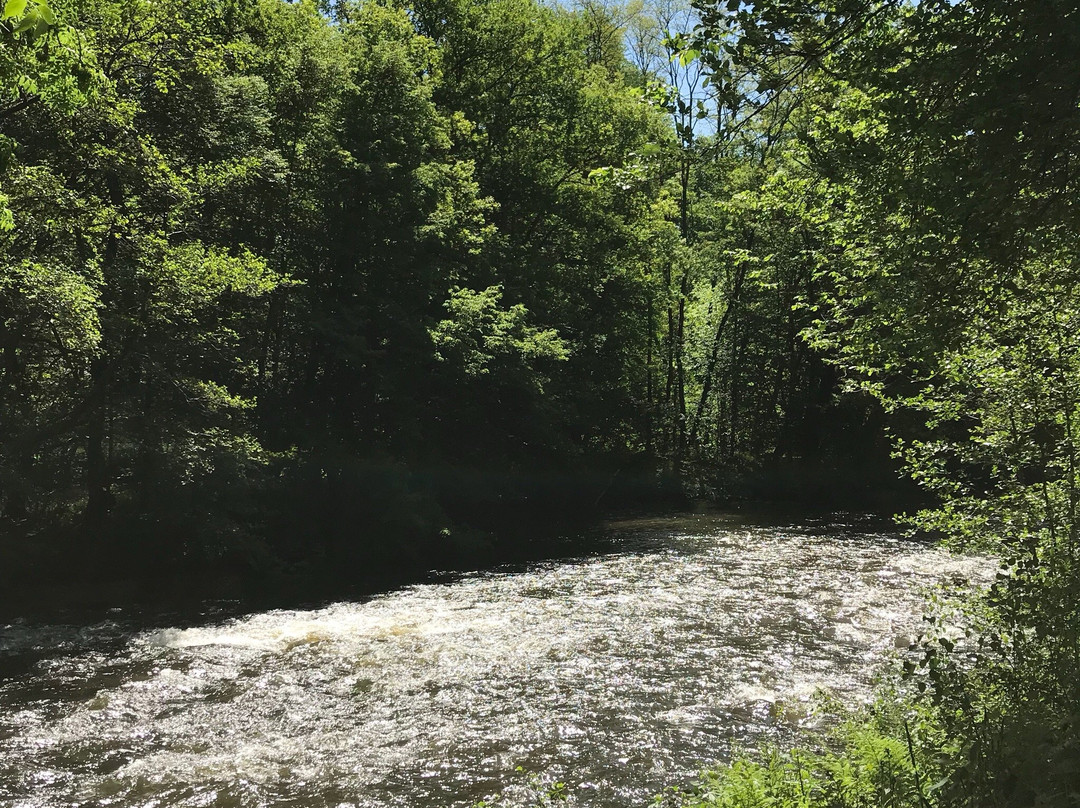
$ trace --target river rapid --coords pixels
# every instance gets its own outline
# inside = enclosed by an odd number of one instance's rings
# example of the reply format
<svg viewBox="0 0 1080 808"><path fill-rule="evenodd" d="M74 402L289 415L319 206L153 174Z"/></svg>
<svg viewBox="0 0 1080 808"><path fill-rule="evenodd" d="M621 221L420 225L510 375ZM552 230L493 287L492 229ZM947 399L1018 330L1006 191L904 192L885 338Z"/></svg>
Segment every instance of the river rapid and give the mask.
<svg viewBox="0 0 1080 808"><path fill-rule="evenodd" d="M733 742L789 735L814 718L807 707L818 688L850 701L868 698L875 668L918 632L923 590L937 583L984 582L993 572L986 559L954 557L930 547L841 522L770 525L710 514L631 521L610 525L610 552L510 569L475 573L309 610L275 610L225 618L212 609L164 628L119 610L94 625L44 624L27 619L0 626L0 805L27 808L130 806L280 806L322 808L467 806L501 792L507 806L529 805L544 783L567 781L576 803L600 808L643 805L665 785L690 782L701 767L726 757Z"/></svg>

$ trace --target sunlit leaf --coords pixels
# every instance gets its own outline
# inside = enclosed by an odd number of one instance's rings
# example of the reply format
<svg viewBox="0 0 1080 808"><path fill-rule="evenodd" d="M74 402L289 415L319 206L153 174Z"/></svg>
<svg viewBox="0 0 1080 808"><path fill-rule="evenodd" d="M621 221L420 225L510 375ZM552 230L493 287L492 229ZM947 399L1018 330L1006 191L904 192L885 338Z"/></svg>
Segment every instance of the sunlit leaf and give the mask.
<svg viewBox="0 0 1080 808"><path fill-rule="evenodd" d="M3 19L8 19L18 17L22 15L26 8L28 0L7 0L4 7L3 14Z"/></svg>

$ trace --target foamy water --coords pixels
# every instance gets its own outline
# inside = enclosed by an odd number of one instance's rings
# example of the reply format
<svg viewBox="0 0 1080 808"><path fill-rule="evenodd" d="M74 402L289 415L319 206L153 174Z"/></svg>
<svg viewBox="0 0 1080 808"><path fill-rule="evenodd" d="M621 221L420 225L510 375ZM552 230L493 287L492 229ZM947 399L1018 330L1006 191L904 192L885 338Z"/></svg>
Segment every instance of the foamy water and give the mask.
<svg viewBox="0 0 1080 808"><path fill-rule="evenodd" d="M618 552L402 589L363 603L341 603L310 611L269 611L223 622L126 634L113 623L80 628L18 624L0 628L0 656L35 655L31 668L0 681L0 804L16 806L465 806L501 791L509 805L528 805L537 779L567 781L582 806L642 805L665 784L688 781L703 765L724 757L732 741L788 732L808 717L807 704L819 687L852 701L868 697L870 676L885 655L916 635L922 589L942 579L985 581L992 565L882 535L844 529L749 527L721 517L685 517L621 524Z"/></svg>

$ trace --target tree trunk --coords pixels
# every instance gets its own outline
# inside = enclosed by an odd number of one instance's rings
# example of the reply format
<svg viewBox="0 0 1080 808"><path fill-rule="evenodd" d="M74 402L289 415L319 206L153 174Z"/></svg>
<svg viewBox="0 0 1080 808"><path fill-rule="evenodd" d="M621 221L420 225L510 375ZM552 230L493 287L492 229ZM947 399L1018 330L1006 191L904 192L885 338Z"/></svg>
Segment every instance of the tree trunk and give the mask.
<svg viewBox="0 0 1080 808"><path fill-rule="evenodd" d="M713 381L721 347L723 334L732 312L738 303L746 273L746 264L742 263L736 271L731 297L718 325L711 345L709 357L703 379L703 386L691 425L689 441L692 446L696 444L701 421L713 386Z"/></svg>
<svg viewBox="0 0 1080 808"><path fill-rule="evenodd" d="M107 397L106 393L108 369L106 358L99 358L93 363L92 374L94 385L94 403L88 414L86 437L86 456L85 481L87 500L83 523L89 533L97 535L104 528L112 508L112 498L105 444L107 432Z"/></svg>

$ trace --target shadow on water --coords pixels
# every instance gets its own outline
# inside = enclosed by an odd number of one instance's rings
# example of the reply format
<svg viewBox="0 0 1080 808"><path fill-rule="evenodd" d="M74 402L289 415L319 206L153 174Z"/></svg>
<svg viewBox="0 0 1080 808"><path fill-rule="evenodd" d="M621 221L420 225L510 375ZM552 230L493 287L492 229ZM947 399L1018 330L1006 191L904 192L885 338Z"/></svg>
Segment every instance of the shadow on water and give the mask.
<svg viewBox="0 0 1080 808"><path fill-rule="evenodd" d="M331 572L284 571L269 575L222 574L202 569L163 574L93 574L59 584L37 584L0 591L0 621L29 620L85 626L114 620L135 630L167 624L276 608L310 608L344 599L360 600L414 583L452 580L454 576L495 569L513 571L544 560L566 560L628 549L627 541L637 542L643 550L666 547L672 540L670 528L703 522L809 531L890 532L893 526L887 517L853 512L812 512L796 506L768 505L729 511L706 506L692 512L626 512L560 529L541 523L524 523L502 529L502 539L494 550L481 549L444 560L435 571L410 561L394 566L349 567ZM628 539L626 527L635 537Z"/></svg>
<svg viewBox="0 0 1080 808"><path fill-rule="evenodd" d="M767 528L775 534L829 535L835 539L859 539L872 534L894 534L893 521L880 515L855 512L814 512L801 508L776 505L729 512L706 506L692 512L619 515L574 531L554 532L542 529L523 529L498 555L476 556L442 569L375 570L315 579L284 576L276 579L251 581L229 576L204 575L153 580L88 581L81 585L41 588L33 594L0 595L0 680L26 675L42 660L97 649L104 653L120 649L141 632L168 627L185 628L271 610L315 610L340 601L362 602L413 584L434 583L448 584L483 573L514 574L541 563L568 563L615 554L695 553L698 535L719 528Z"/></svg>

